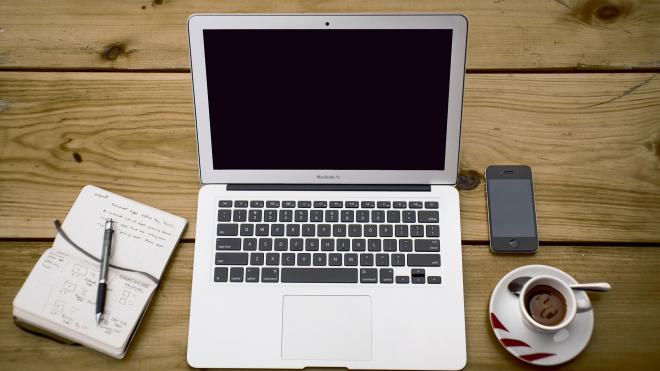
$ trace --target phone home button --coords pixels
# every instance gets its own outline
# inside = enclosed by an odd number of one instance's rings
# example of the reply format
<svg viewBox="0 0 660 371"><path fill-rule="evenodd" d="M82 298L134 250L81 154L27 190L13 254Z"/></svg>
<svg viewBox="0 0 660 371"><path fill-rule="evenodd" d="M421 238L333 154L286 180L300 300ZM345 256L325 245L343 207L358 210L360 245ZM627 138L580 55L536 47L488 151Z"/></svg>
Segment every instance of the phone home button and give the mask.
<svg viewBox="0 0 660 371"><path fill-rule="evenodd" d="M519 241L516 239L511 239L509 242L509 246L513 248L517 248L519 245Z"/></svg>

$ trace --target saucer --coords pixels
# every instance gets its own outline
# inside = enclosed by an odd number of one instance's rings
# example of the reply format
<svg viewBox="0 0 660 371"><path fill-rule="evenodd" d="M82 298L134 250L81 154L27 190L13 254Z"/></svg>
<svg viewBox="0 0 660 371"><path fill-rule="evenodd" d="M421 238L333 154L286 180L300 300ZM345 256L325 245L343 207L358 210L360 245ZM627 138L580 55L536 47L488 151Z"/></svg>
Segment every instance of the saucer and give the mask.
<svg viewBox="0 0 660 371"><path fill-rule="evenodd" d="M519 298L510 292L507 286L513 279L523 276L551 275L558 278L569 284L577 284L576 280L565 272L549 266L541 265L527 265L516 269L510 272L499 281L492 293L489 308L490 323L499 342L506 350L517 358L525 362L536 365L547 366L562 364L576 357L587 345L591 337L594 319L593 310L577 313L575 319L565 328L554 333L544 333L533 329L525 323L518 304ZM576 297L578 301L590 302L587 294L582 291L575 291Z"/></svg>

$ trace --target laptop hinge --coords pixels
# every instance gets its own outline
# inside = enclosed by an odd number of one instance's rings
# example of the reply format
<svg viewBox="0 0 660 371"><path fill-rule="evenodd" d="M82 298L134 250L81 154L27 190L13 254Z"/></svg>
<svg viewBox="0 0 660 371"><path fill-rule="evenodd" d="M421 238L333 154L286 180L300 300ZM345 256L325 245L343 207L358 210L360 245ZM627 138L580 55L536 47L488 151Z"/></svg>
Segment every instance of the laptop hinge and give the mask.
<svg viewBox="0 0 660 371"><path fill-rule="evenodd" d="M226 189L229 191L390 191L413 192L431 192L431 185L427 184L228 184Z"/></svg>

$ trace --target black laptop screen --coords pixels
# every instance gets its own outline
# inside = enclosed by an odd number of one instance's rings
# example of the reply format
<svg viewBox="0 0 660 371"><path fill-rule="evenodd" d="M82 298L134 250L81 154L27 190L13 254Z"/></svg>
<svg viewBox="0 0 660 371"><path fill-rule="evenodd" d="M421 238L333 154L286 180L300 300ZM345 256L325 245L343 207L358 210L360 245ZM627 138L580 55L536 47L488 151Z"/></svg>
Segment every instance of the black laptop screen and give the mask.
<svg viewBox="0 0 660 371"><path fill-rule="evenodd" d="M452 30L407 29L389 30L300 30L203 30L204 41L213 161L213 169L318 169L351 170L444 170L451 53Z"/></svg>

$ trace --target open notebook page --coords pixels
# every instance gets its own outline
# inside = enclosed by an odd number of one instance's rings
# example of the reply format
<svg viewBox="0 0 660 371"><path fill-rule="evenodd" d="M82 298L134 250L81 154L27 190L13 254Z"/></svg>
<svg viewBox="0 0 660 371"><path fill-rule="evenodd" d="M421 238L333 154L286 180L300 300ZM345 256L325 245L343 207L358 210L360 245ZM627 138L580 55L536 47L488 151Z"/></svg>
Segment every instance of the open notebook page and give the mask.
<svg viewBox="0 0 660 371"><path fill-rule="evenodd" d="M111 258L111 264L135 270L144 271L160 279L170 257L186 224L185 219L126 198L94 186L89 185L84 187L69 212L62 226L66 234L78 245L97 258L101 256L105 220L111 218L115 222ZM53 247L60 250L80 254L59 235L55 239Z"/></svg>

